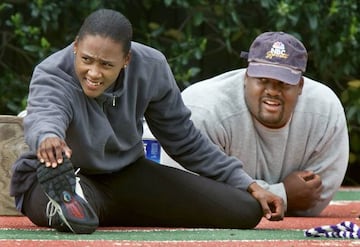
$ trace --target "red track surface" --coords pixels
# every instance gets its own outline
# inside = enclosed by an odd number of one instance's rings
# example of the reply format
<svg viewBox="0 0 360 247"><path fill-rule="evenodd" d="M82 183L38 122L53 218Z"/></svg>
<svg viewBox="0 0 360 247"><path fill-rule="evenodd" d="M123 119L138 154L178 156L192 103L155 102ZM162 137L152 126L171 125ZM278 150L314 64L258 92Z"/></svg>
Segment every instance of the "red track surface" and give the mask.
<svg viewBox="0 0 360 247"><path fill-rule="evenodd" d="M332 205L328 206L322 213L320 217L285 217L284 221L275 222L271 222L263 219L257 227L261 229L307 229L318 226L323 225L333 224L337 224L343 221L351 221L357 224L360 224L359 216L360 214L360 204L358 201L350 202L335 201ZM360 244L357 245L360 247Z"/></svg>

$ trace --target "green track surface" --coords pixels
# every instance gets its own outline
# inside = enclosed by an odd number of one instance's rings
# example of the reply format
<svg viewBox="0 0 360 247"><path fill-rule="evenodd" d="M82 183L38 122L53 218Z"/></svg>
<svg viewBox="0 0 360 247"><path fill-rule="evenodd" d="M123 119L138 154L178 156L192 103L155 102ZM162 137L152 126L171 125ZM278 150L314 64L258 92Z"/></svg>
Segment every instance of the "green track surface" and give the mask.
<svg viewBox="0 0 360 247"><path fill-rule="evenodd" d="M338 191L335 195L333 199L334 201L341 200L352 201L356 201L360 200L360 190L349 190L351 189L347 190Z"/></svg>
<svg viewBox="0 0 360 247"><path fill-rule="evenodd" d="M136 231L97 231L90 235L78 235L66 233L60 233L50 230L41 230L37 231L25 230L0 230L0 239L19 239L46 240L114 240L145 241L143 240L152 241L184 241L189 240L196 241L200 241L204 240L208 241L215 240L270 240L291 239L295 240L304 239L303 231L297 230L241 230L221 229L217 230L211 229L175 230Z"/></svg>

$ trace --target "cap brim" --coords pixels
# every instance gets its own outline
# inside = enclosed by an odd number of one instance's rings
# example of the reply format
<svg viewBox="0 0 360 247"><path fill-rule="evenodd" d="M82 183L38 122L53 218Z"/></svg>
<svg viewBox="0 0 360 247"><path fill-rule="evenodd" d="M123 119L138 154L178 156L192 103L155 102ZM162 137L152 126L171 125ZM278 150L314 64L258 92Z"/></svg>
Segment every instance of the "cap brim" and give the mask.
<svg viewBox="0 0 360 247"><path fill-rule="evenodd" d="M247 72L250 77L266 78L270 78L278 80L288 84L294 85L298 84L302 76L302 72L301 71L292 69L287 67L271 64L252 62L250 62L247 69Z"/></svg>

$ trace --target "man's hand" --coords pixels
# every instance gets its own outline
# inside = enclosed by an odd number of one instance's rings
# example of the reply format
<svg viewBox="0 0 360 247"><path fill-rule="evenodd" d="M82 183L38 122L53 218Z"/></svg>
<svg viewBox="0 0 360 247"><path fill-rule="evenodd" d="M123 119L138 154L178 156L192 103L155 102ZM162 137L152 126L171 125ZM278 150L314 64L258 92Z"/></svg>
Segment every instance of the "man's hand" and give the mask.
<svg viewBox="0 0 360 247"><path fill-rule="evenodd" d="M266 190L261 187L256 183L252 183L248 188L248 192L259 202L263 210L263 213L264 217L271 221L278 221L283 219L284 215L285 208L284 207L284 202L282 198Z"/></svg>
<svg viewBox="0 0 360 247"><path fill-rule="evenodd" d="M320 199L321 193L323 188L322 183L320 176L311 171L297 171L290 174L284 179L283 183L286 191L287 197L287 212L291 213L293 211L302 210L306 210L314 206L315 206L316 202Z"/></svg>
<svg viewBox="0 0 360 247"><path fill-rule="evenodd" d="M65 154L67 158L71 158L72 151L67 145L64 140L61 139L57 137L50 137L45 139L40 143L40 144L37 151L37 156L40 162L45 164L48 167L52 166L51 167L55 168L59 163L60 165L63 161L63 153Z"/></svg>

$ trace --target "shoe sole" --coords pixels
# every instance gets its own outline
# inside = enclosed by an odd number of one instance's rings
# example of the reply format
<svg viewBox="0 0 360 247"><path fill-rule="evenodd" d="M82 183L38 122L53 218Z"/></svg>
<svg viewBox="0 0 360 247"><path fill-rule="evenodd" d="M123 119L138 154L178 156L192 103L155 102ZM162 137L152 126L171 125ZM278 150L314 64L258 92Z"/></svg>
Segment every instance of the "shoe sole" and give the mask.
<svg viewBox="0 0 360 247"><path fill-rule="evenodd" d="M89 204L82 198L75 193L76 180L74 170L72 164L68 159L64 159L64 162L56 167L57 168L47 167L41 163L37 170L37 174L38 180L49 200L54 204L56 208L61 208L57 212L62 222L73 232L77 234L88 234L94 232L98 225L98 219L95 213ZM73 216L66 215L67 211L73 209ZM76 213L80 213L80 217L76 217ZM72 204L76 204L77 207L71 207ZM89 216L91 217L80 218L85 215ZM82 211L75 211L79 209ZM75 215L76 218L72 217Z"/></svg>

